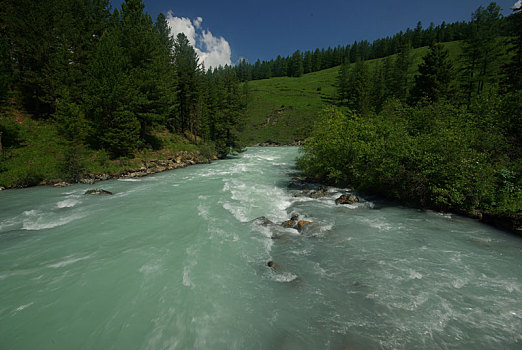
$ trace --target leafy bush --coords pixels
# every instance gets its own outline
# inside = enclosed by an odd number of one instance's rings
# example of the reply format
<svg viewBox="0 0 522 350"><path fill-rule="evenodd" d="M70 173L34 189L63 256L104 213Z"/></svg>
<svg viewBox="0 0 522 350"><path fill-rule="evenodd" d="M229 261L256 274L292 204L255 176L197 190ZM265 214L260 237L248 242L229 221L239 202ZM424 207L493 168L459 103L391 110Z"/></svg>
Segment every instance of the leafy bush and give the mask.
<svg viewBox="0 0 522 350"><path fill-rule="evenodd" d="M316 180L341 185L349 184L365 191L375 192L401 201L437 209L469 213L475 210L508 210L516 212L521 210L520 171L504 154L509 147L507 140L495 125L489 130L476 115L442 101L431 105L412 108L392 100L387 103L379 116L361 117L351 114L347 117L339 109L329 108L323 111L309 141L303 147L298 164L307 175ZM491 118L484 111L483 118Z"/></svg>

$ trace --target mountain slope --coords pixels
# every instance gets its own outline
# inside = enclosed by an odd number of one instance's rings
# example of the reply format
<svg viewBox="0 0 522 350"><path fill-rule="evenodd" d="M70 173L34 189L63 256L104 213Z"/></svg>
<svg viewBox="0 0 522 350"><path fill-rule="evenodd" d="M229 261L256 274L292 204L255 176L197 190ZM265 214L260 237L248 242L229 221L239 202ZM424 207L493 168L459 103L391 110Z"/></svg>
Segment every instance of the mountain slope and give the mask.
<svg viewBox="0 0 522 350"><path fill-rule="evenodd" d="M245 144L250 145L269 141L277 143L287 144L304 139L309 135L315 119L319 112L327 105L331 104L335 99L336 90L335 85L339 67L306 74L298 78L282 77L252 81L248 82L248 103L244 130L240 134L241 141ZM423 56L428 52L428 46L411 50L411 64L409 74L410 83L418 70L418 66L422 61ZM462 42L456 41L443 44L448 50L455 66L462 51ZM382 58L366 61L371 72L386 59Z"/></svg>

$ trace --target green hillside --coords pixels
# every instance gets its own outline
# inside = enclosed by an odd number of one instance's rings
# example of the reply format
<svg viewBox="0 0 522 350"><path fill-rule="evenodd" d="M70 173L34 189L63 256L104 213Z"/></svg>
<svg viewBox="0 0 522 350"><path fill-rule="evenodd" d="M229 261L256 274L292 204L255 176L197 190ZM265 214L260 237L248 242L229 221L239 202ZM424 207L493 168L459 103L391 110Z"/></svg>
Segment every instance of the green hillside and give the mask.
<svg viewBox="0 0 522 350"><path fill-rule="evenodd" d="M323 108L335 99L335 82L340 67L335 67L324 70L307 74L298 78L282 77L252 81L248 82L248 101L245 126L240 135L241 140L244 144L249 145L270 141L285 144L306 138L310 134L315 118ZM411 51L411 65L408 79L412 82L418 66L422 62L422 58L427 52L429 47L422 47ZM456 66L462 50L460 41L444 43L450 54L450 57ZM367 61L369 69L372 70L386 58Z"/></svg>

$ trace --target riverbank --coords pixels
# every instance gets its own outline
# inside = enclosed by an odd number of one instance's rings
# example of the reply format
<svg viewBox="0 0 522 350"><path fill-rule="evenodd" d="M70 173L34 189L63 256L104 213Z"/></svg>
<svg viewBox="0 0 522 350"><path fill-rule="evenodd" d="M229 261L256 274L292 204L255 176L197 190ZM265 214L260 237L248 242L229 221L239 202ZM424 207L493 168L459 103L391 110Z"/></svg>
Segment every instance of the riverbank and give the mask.
<svg viewBox="0 0 522 350"><path fill-rule="evenodd" d="M522 237L522 213L500 213L484 212L476 210L472 212L460 211L456 211L448 214L454 214L474 219L480 222L519 236ZM292 186L297 187L307 188L307 187L318 190L319 195L325 192L324 189L332 185L324 181L318 181L309 177L297 177L292 180ZM425 210L430 210L436 212L440 212L437 208L429 207L424 207L411 203L398 201L396 198L392 198L384 194L370 193L365 193L365 195L375 196L376 195L387 199L388 200L414 208ZM348 190L351 191L360 192L357 188ZM309 184L313 184L311 188Z"/></svg>
<svg viewBox="0 0 522 350"><path fill-rule="evenodd" d="M72 185L73 183L92 184L101 181L123 178L138 178L166 171L178 169L197 164L206 164L218 159L216 156L205 157L198 151L181 151L170 155L166 155L159 159L142 159L138 158L129 160L119 168L112 170L109 168L105 171L84 174L76 182L70 182L60 178L54 179L45 179L34 185L39 186L48 186L63 187ZM13 186L0 186L0 190L29 187L32 186L11 185Z"/></svg>

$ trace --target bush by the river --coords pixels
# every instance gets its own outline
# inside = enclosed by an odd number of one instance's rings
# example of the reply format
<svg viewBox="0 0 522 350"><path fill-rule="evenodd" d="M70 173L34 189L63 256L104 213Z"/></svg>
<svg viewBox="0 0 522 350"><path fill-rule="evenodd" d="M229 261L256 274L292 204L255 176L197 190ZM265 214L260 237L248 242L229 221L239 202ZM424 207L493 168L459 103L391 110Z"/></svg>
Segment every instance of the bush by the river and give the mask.
<svg viewBox="0 0 522 350"><path fill-rule="evenodd" d="M445 211L471 213L475 211L501 213L519 213L522 209L522 188L520 150L513 126L513 114L502 112L507 109L504 101L478 101L470 110L444 102L409 107L395 100L388 101L379 115L360 116L351 112L345 113L334 107L324 110L312 132L312 136L302 149L303 154L298 163L307 175L315 180L341 185L352 185L364 191L378 193L399 201Z"/></svg>

